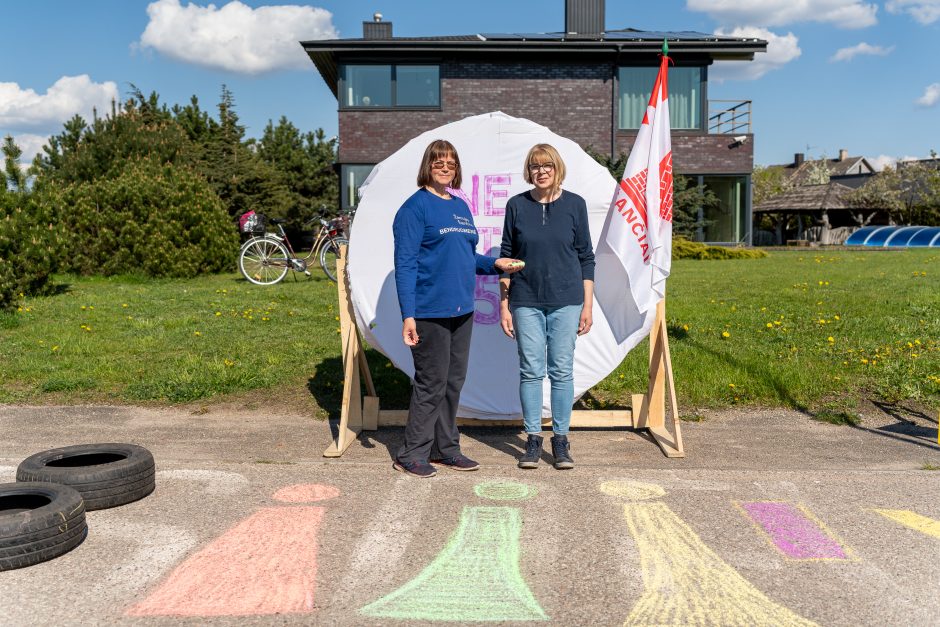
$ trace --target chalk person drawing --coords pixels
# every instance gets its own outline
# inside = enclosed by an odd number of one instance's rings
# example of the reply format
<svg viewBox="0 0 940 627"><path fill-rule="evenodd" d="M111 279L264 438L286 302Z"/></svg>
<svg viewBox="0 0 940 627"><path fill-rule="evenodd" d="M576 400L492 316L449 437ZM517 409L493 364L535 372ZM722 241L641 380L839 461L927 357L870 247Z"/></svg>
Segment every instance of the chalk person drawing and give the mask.
<svg viewBox="0 0 940 627"><path fill-rule="evenodd" d="M315 598L319 528L327 508L305 504L337 497L341 492L331 485L299 484L279 489L272 499L292 506L265 507L258 510L180 564L148 597L128 610L127 616L239 616L305 613L315 610Z"/></svg>
<svg viewBox="0 0 940 627"><path fill-rule="evenodd" d="M461 514L459 524L442 551L421 573L398 589L360 609L361 614L372 617L410 620L465 621L538 621L549 619L522 578L519 568L522 519L518 508L502 506L465 506ZM487 500L506 501L528 499L535 490L523 484L508 482L484 482L474 487L476 495Z"/></svg>
<svg viewBox="0 0 940 627"><path fill-rule="evenodd" d="M689 526L664 503L651 500L664 496L666 491L659 485L628 481L608 481L600 485L600 492L626 501L623 505L624 516L639 553L644 592L627 617L625 625L764 625L808 627L815 624L770 599L753 586L702 541Z"/></svg>

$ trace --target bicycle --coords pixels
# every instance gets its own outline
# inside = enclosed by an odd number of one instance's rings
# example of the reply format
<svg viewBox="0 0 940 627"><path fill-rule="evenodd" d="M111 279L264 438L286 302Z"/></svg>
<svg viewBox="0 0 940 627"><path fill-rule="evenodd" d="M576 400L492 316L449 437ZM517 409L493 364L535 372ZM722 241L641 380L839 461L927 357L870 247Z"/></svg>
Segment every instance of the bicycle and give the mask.
<svg viewBox="0 0 940 627"><path fill-rule="evenodd" d="M268 219L262 214L248 211L240 220L240 231L253 234L241 247L239 255L239 270L248 281L257 285L273 285L283 280L289 270L303 273L309 277L308 262L311 258L316 258L328 279L336 283L336 270L335 261L339 254L340 246L349 244L345 232L345 219L341 217L327 221L321 217L308 221L305 226L319 220L321 225L309 254L305 257L299 257L295 252L282 225L286 221L274 218ZM269 222L277 227L279 233L268 232L265 227L265 222Z"/></svg>

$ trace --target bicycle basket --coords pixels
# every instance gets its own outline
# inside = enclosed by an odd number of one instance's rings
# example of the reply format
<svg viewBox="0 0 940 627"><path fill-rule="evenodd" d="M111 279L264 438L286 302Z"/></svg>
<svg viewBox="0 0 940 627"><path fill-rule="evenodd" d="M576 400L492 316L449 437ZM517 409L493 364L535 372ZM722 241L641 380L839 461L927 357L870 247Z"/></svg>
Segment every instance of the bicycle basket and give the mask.
<svg viewBox="0 0 940 627"><path fill-rule="evenodd" d="M263 215L255 212L256 211L248 211L239 218L239 228L242 233L257 234L261 234L265 232L265 219Z"/></svg>

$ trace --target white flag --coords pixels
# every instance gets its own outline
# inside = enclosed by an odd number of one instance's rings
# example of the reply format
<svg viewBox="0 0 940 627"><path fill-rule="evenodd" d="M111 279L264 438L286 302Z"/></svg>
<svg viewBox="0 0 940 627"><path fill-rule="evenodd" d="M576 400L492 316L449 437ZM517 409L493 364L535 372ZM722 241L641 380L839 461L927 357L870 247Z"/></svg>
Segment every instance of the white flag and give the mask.
<svg viewBox="0 0 940 627"><path fill-rule="evenodd" d="M671 260L673 193L672 159L668 102L668 56L663 56L646 112L610 211L606 230L606 242L619 259L627 273L633 298L639 311L643 313L653 308L665 296L665 282L670 272Z"/></svg>

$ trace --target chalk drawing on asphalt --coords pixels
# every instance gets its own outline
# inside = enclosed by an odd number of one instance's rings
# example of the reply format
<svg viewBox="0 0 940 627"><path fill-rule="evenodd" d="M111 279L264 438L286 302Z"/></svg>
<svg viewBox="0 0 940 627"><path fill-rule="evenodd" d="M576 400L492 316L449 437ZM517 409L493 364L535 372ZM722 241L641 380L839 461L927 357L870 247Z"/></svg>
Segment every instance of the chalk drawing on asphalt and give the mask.
<svg viewBox="0 0 940 627"><path fill-rule="evenodd" d="M474 488L474 493L479 497L497 501L504 500L522 500L531 498L537 494L537 490L533 487L522 483L493 481L495 482L485 482L477 484Z"/></svg>
<svg viewBox="0 0 940 627"><path fill-rule="evenodd" d="M437 557L416 577L388 595L360 609L360 613L368 616L409 620L466 621L531 621L548 619L525 582L519 569L522 520L518 508L486 506L468 506L463 509L457 528ZM475 492L483 498L502 500L526 498L534 491L523 484L507 483L481 484Z"/></svg>
<svg viewBox="0 0 940 627"><path fill-rule="evenodd" d="M786 559L804 561L827 560L854 560L855 558L850 549L840 542L830 530L803 505L795 505L785 502L745 502L736 503L743 512L765 536L773 547L780 551Z"/></svg>
<svg viewBox="0 0 940 627"><path fill-rule="evenodd" d="M623 512L640 556L644 592L627 617L626 625L784 625L805 626L816 625L769 598L753 586L702 541L695 532L664 503L650 501L665 492L659 485L630 481L609 481L599 486L603 493L622 498L626 495L636 495L639 501L624 503Z"/></svg>
<svg viewBox="0 0 940 627"><path fill-rule="evenodd" d="M924 516L908 510L874 509L875 512L887 518L907 527L932 537L940 538L940 521Z"/></svg>
<svg viewBox="0 0 940 627"><path fill-rule="evenodd" d="M127 610L127 616L235 616L301 613L313 611L317 571L318 531L327 508L312 506L262 507L180 564L157 589L141 602ZM290 486L290 494L336 495L340 492L331 486Z"/></svg>

